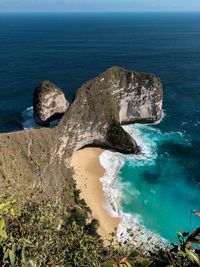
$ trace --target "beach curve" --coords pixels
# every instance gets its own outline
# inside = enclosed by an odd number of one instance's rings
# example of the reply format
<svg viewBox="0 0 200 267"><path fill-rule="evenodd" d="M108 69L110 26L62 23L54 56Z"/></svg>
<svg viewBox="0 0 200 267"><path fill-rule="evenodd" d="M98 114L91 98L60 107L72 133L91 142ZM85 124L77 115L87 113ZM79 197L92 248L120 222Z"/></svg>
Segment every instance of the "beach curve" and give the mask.
<svg viewBox="0 0 200 267"><path fill-rule="evenodd" d="M104 176L105 170L100 163L99 156L105 151L100 148L88 147L74 152L72 158L71 165L74 169L75 175L74 173L74 178L78 189L81 191L80 195L86 202L86 203L90 208L92 212L93 217L99 221L99 227L98 232L103 239L105 241L109 239L109 234L115 231L118 226L120 222L120 218L112 217L110 213L105 209L105 201L106 197L102 187L102 182L101 184L100 178Z"/></svg>

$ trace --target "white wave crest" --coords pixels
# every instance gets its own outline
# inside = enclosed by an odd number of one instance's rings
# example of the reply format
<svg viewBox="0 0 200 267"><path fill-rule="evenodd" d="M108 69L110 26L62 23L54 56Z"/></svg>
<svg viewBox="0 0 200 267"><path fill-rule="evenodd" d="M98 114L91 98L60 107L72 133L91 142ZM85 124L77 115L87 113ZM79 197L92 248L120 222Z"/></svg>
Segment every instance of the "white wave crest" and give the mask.
<svg viewBox="0 0 200 267"><path fill-rule="evenodd" d="M118 226L117 233L117 237L119 241L123 243L127 241L131 243L133 247L139 249L144 253L146 253L150 251L154 251L158 250L162 248L167 248L165 247L170 245L169 244L166 240L159 235L149 230L142 225L140 216L136 214L134 217L130 214L121 213L120 217L121 221Z"/></svg>
<svg viewBox="0 0 200 267"><path fill-rule="evenodd" d="M169 245L168 241L163 238L159 235L149 230L142 224L142 220L141 216L137 214L133 215L127 213L123 213L120 209L120 203L123 198L123 188L129 185L123 184L118 180L120 179L116 179L120 171L126 160L126 164L137 166L149 165L155 164L157 156L157 145L156 140L152 139L152 136L144 133L141 129L148 129L145 127L150 127L154 130L159 132L159 130L154 128L150 126L142 125L130 125L128 126L124 126L124 129L136 140L137 144L141 147L142 153L141 155L123 155L119 153L108 151L103 152L100 156L100 164L104 167L105 171L105 175L100 178L105 195L106 196L105 207L110 214L114 217L118 217L122 220L118 226L117 233L118 240L123 243L126 241L130 241L132 245L144 251L144 252L156 250L165 247ZM136 197L141 193L137 190L133 192L133 197Z"/></svg>
<svg viewBox="0 0 200 267"><path fill-rule="evenodd" d="M105 151L99 157L101 165L103 166L106 172L105 172L104 176L99 179L102 183L103 190L106 194L105 208L110 212L113 217L118 217L119 215L119 208L117 204L116 199L121 199L122 196L121 191L119 188L115 188L114 184L116 180L116 176L119 171L121 168L124 162L123 155L109 151Z"/></svg>
<svg viewBox="0 0 200 267"><path fill-rule="evenodd" d="M21 115L22 117L22 123L21 121L23 129L39 128L42 127L37 124L36 123L33 116L33 107L31 107L33 106L29 107L24 111L23 111ZM58 125L58 124L60 120L56 120L51 122L49 127L52 128Z"/></svg>
<svg viewBox="0 0 200 267"><path fill-rule="evenodd" d="M32 106L26 109L26 110L22 112L22 125L24 129L35 128L39 128L39 125L36 124L33 116L33 108Z"/></svg>

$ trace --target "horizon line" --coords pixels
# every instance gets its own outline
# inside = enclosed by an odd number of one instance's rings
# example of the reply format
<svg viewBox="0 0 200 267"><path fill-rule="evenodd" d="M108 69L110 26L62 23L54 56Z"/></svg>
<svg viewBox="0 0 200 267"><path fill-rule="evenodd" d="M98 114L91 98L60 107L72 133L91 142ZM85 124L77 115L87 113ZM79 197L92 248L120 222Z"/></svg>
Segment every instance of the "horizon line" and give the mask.
<svg viewBox="0 0 200 267"><path fill-rule="evenodd" d="M109 13L200 13L200 10L140 10L128 11L130 10L124 11L112 11L108 10L102 11L97 10L95 11L64 11L58 10L58 11L36 10L28 10L22 11L14 10L12 11L0 11L0 14L5 13L50 13L54 14L59 13L65 14L72 13Z"/></svg>

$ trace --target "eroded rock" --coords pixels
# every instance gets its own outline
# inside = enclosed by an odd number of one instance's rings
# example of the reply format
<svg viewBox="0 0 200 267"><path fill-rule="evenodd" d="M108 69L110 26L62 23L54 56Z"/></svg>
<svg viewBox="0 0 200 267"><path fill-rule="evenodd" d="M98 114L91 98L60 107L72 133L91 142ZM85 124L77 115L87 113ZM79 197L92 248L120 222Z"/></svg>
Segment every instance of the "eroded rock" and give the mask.
<svg viewBox="0 0 200 267"><path fill-rule="evenodd" d="M75 96L74 101L64 116L58 128L58 132L60 142L58 150L58 154L62 157L66 149L76 150L89 145L100 146L110 148L125 153L138 153L138 146L131 136L122 129L121 124L140 122L145 123L158 121L162 114L162 109L163 91L160 79L151 74L134 72L118 67L112 67L97 77L85 83L77 92Z"/></svg>
<svg viewBox="0 0 200 267"><path fill-rule="evenodd" d="M33 100L34 118L37 124L48 127L51 121L61 118L67 110L69 106L69 103L65 97L65 96L61 89L59 89L56 85L49 81L44 81L38 86L37 86L34 92L33 96Z"/></svg>

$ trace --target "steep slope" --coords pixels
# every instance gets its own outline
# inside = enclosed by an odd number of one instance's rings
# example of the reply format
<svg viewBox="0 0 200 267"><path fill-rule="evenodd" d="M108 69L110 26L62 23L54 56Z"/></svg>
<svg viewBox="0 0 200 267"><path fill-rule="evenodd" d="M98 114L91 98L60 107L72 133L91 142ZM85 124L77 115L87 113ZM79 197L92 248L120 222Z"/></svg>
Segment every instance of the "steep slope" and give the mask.
<svg viewBox="0 0 200 267"><path fill-rule="evenodd" d="M73 186L73 182L67 166L64 162L58 164L58 160L55 157L52 161L52 152L56 144L55 132L54 129L40 128L42 129L23 130L25 131L11 133L1 134L0 139L0 193L10 192L16 196L19 196L20 200L27 197L37 196L42 198L46 196L50 197L56 201L60 201L62 196L69 190L70 186Z"/></svg>

